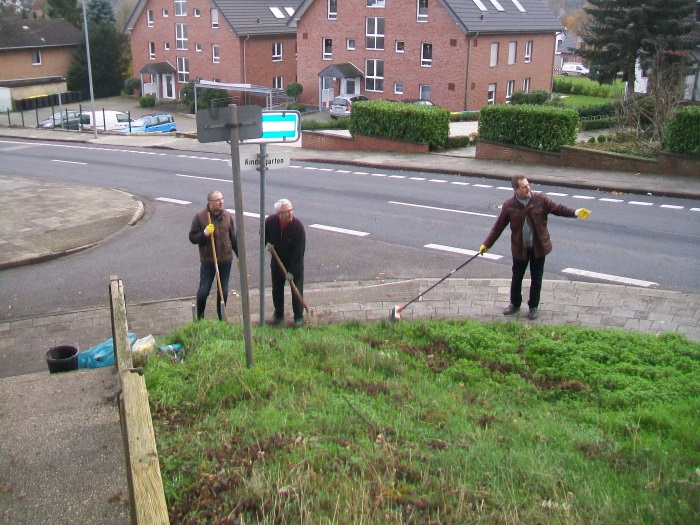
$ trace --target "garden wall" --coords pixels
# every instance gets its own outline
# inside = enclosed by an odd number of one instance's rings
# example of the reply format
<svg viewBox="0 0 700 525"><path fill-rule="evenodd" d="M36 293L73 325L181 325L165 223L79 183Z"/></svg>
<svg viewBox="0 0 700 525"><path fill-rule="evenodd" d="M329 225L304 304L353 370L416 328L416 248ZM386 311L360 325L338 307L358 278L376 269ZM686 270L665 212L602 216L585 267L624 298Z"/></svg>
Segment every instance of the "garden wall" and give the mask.
<svg viewBox="0 0 700 525"><path fill-rule="evenodd" d="M659 159L647 159L571 146L562 146L560 153L553 153L479 139L477 141L475 158L479 159L515 161L536 164L603 170L620 171L650 174L669 174L693 177L698 177L700 173L700 158L682 155L661 152Z"/></svg>
<svg viewBox="0 0 700 525"><path fill-rule="evenodd" d="M413 154L420 153L429 153L429 144L404 141L379 137L373 137L361 135L350 137L321 132L302 131L302 148L328 151L335 150L378 151Z"/></svg>

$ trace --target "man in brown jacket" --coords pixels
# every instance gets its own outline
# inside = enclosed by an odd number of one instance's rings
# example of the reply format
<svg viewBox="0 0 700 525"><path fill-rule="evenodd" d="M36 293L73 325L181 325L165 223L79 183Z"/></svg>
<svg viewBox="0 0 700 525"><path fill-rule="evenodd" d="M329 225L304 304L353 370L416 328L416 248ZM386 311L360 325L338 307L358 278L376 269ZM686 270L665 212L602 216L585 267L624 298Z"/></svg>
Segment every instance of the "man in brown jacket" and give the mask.
<svg viewBox="0 0 700 525"><path fill-rule="evenodd" d="M224 200L221 192L215 190L208 193L206 207L194 216L189 233L190 242L198 245L200 258L200 281L197 293L197 319L203 318L207 299L217 272L217 266L223 293L223 298L217 293L217 310L218 318L222 320L221 301L227 302L228 289L231 267L234 253L238 256L236 231L232 215L224 207ZM218 265L215 265L211 241L213 237L216 254L216 260Z"/></svg>
<svg viewBox="0 0 700 525"><path fill-rule="evenodd" d="M515 192L514 196L506 200L502 206L501 212L489 234L480 247L479 253L484 254L492 247L509 223L511 230L511 248L513 260L510 294L510 304L502 313L507 316L518 313L522 300L522 282L528 263L530 266L531 284L528 304L529 308L528 319L537 320L545 258L552 250L552 245L547 227L548 214L565 217L587 219L591 212L584 208L574 209L554 202L540 192L532 193L527 179L522 175L515 175L512 180L512 186Z"/></svg>

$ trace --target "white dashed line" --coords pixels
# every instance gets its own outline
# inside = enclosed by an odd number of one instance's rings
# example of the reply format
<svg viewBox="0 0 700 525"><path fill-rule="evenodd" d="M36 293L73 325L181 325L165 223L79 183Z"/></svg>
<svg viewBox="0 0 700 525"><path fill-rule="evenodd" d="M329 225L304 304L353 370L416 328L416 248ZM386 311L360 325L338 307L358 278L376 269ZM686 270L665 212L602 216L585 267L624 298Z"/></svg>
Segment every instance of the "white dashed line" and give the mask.
<svg viewBox="0 0 700 525"><path fill-rule="evenodd" d="M407 176L399 175L391 175L387 178L400 179L405 179L406 177Z"/></svg>
<svg viewBox="0 0 700 525"><path fill-rule="evenodd" d="M386 174L378 173L371 173L370 175L374 177L387 177L387 175Z"/></svg>
<svg viewBox="0 0 700 525"><path fill-rule="evenodd" d="M690 208L690 211L699 212L700 212L700 208Z"/></svg>
<svg viewBox="0 0 700 525"><path fill-rule="evenodd" d="M87 163L85 162L70 161L53 159L52 160L51 162L55 162L62 163L70 164L87 165Z"/></svg>
<svg viewBox="0 0 700 525"><path fill-rule="evenodd" d="M513 191L513 188L511 187L505 187L501 186L496 188L498 190Z"/></svg>
<svg viewBox="0 0 700 525"><path fill-rule="evenodd" d="M562 269L562 273L570 274L579 276L625 284L648 288L658 288L658 283L619 276L571 268Z"/></svg>
<svg viewBox="0 0 700 525"><path fill-rule="evenodd" d="M369 235L369 232L364 232L335 227L317 224L313 224L309 227L321 230L350 235L355 236L363 237Z"/></svg>
<svg viewBox="0 0 700 525"><path fill-rule="evenodd" d="M197 179L204 180L212 181L225 182L231 182L231 180L229 179L221 179L209 177L197 176L182 174L177 173L175 176L187 178Z"/></svg>
<svg viewBox="0 0 700 525"><path fill-rule="evenodd" d="M424 181L426 180L426 178L418 177L410 177L409 180Z"/></svg>
<svg viewBox="0 0 700 525"><path fill-rule="evenodd" d="M409 203L394 201L390 201L387 203L391 204L403 206L414 207L424 209L428 209L438 211L442 211L470 215L493 218L497 218L497 215L474 212L437 207Z"/></svg>
<svg viewBox="0 0 700 525"><path fill-rule="evenodd" d="M355 171L351 173L355 175L370 175L368 174L370 173L366 172Z"/></svg>
<svg viewBox="0 0 700 525"><path fill-rule="evenodd" d="M251 212L245 212L244 210L243 215L245 217L260 219L260 214ZM236 213L234 209L227 209L231 214L235 215Z"/></svg>
<svg viewBox="0 0 700 525"><path fill-rule="evenodd" d="M684 209L684 206L672 205L668 205L664 204L659 206L662 208L677 210L681 210Z"/></svg>
<svg viewBox="0 0 700 525"><path fill-rule="evenodd" d="M577 199L592 200L596 198L592 196L585 196L577 195L573 195L572 198Z"/></svg>
<svg viewBox="0 0 700 525"><path fill-rule="evenodd" d="M546 194L551 196L564 197L569 195L565 193L552 192L548 192Z"/></svg>
<svg viewBox="0 0 700 525"><path fill-rule="evenodd" d="M454 185L466 186L470 185L470 183L460 182L454 181L450 183Z"/></svg>
<svg viewBox="0 0 700 525"><path fill-rule="evenodd" d="M428 244L423 247L441 251L466 255L468 256L472 256L478 253L477 251L470 250L448 246L436 244ZM482 255L483 258L493 260L498 260L502 258L502 256L493 254L486 253Z"/></svg>
<svg viewBox="0 0 700 525"><path fill-rule="evenodd" d="M648 202L636 201L629 201L629 204L635 205L648 206L653 206L653 203Z"/></svg>
<svg viewBox="0 0 700 525"><path fill-rule="evenodd" d="M175 204L188 205L193 203L191 201L187 201L162 197L159 197L154 200L159 201L166 202Z"/></svg>
<svg viewBox="0 0 700 525"><path fill-rule="evenodd" d="M482 188L491 188L494 186L490 185L478 184L474 184L473 187Z"/></svg>
<svg viewBox="0 0 700 525"><path fill-rule="evenodd" d="M621 199L603 198L602 198L598 199L602 202L612 202L614 203L625 202Z"/></svg>
<svg viewBox="0 0 700 525"><path fill-rule="evenodd" d="M445 183L447 182L446 180L436 179L429 179L429 182L441 183Z"/></svg>

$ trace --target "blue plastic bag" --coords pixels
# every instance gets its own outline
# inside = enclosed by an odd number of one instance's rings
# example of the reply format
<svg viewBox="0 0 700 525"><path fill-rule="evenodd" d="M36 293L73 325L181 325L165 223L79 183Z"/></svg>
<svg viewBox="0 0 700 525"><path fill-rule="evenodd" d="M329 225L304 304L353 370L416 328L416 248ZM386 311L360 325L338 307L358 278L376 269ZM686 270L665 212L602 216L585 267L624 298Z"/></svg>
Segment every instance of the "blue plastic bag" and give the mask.
<svg viewBox="0 0 700 525"><path fill-rule="evenodd" d="M115 364L113 341L111 338L99 344L78 354L78 368L95 368L113 365ZM128 333L130 347L136 339L136 335L133 333Z"/></svg>

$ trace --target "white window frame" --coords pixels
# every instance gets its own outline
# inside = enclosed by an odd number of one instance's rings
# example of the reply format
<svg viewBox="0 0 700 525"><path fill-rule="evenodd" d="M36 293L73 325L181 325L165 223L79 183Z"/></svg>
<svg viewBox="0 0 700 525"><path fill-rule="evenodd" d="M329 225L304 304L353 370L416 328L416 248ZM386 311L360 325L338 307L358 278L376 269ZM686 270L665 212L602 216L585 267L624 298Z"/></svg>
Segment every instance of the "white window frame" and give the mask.
<svg viewBox="0 0 700 525"><path fill-rule="evenodd" d="M346 41L346 49L349 50L354 50L356 49L355 44L355 39L353 38L348 38Z"/></svg>
<svg viewBox="0 0 700 525"><path fill-rule="evenodd" d="M153 11L154 10L151 9L147 10L147 26L150 27L154 27L154 16Z"/></svg>
<svg viewBox="0 0 700 525"><path fill-rule="evenodd" d="M154 60L155 60L156 57L155 42L149 41L148 44L149 59Z"/></svg>
<svg viewBox="0 0 700 525"><path fill-rule="evenodd" d="M167 8L163 8L165 9L162 9L162 16L165 18L167 18L169 15L168 9Z"/></svg>
<svg viewBox="0 0 700 525"><path fill-rule="evenodd" d="M196 17L200 17L201 15L201 13L200 8L194 8L193 11L193 16Z"/></svg>
<svg viewBox="0 0 700 525"><path fill-rule="evenodd" d="M517 48L517 42L515 41L511 41L510 43L509 41L508 61L508 65L512 65L516 64Z"/></svg>
<svg viewBox="0 0 700 525"><path fill-rule="evenodd" d="M41 52L40 50L32 50L31 54L32 64L33 66L37 66L42 65L42 61Z"/></svg>
<svg viewBox="0 0 700 525"><path fill-rule="evenodd" d="M274 42L272 45L272 61L274 62L278 62L283 60L283 42Z"/></svg>
<svg viewBox="0 0 700 525"><path fill-rule="evenodd" d="M175 23L176 31L176 50L188 50L188 37L187 24L181 23Z"/></svg>
<svg viewBox="0 0 700 525"><path fill-rule="evenodd" d="M177 57L177 73L178 83L188 83L190 78L189 65L189 59L186 57Z"/></svg>
<svg viewBox="0 0 700 525"><path fill-rule="evenodd" d="M378 59L365 59L365 91L376 92L383 92L384 70L384 60ZM381 68L381 75L376 71ZM370 72L370 63L371 65L371 75ZM371 81L371 87L369 86Z"/></svg>
<svg viewBox="0 0 700 525"><path fill-rule="evenodd" d="M323 37L322 40L322 60L332 60L332 38Z"/></svg>
<svg viewBox="0 0 700 525"><path fill-rule="evenodd" d="M327 13L328 20L337 20L337 0L328 0L327 7L328 8Z"/></svg>
<svg viewBox="0 0 700 525"><path fill-rule="evenodd" d="M174 12L175 16L187 16L187 9L186 0L174 0Z"/></svg>
<svg viewBox="0 0 700 525"><path fill-rule="evenodd" d="M278 77L273 77L272 82L272 88L275 89L280 89L280 90L284 89L284 85L283 76L276 76Z"/></svg>
<svg viewBox="0 0 700 525"><path fill-rule="evenodd" d="M430 100L431 94L431 89L430 85L426 85L422 84L424 85L419 85L419 98L422 100Z"/></svg>
<svg viewBox="0 0 700 525"><path fill-rule="evenodd" d="M366 37L365 48L368 50L384 50L385 26L385 17L366 17ZM373 42L373 46L369 46L371 40ZM382 26L380 30L380 25Z"/></svg>
<svg viewBox="0 0 700 525"><path fill-rule="evenodd" d="M212 8L211 10L210 8L211 26L213 28L218 28L219 26L219 13L217 9L216 8Z"/></svg>
<svg viewBox="0 0 700 525"><path fill-rule="evenodd" d="M405 53L405 41L401 40L397 40L395 43L395 52L398 53Z"/></svg>
<svg viewBox="0 0 700 525"><path fill-rule="evenodd" d="M530 63L532 59L533 43L532 39L528 41L526 41L525 48L524 62L526 63Z"/></svg>
<svg viewBox="0 0 700 525"><path fill-rule="evenodd" d="M528 77L529 78L525 78L523 82L523 91L528 92L530 91L530 78Z"/></svg>
<svg viewBox="0 0 700 525"><path fill-rule="evenodd" d="M403 82L395 82L394 85L394 94L397 94L402 95L404 92L404 86Z"/></svg>
<svg viewBox="0 0 700 525"><path fill-rule="evenodd" d="M202 50L201 44L199 43L195 43L195 52L201 52Z"/></svg>
<svg viewBox="0 0 700 525"><path fill-rule="evenodd" d="M510 103L510 100L513 94L515 86L515 81L513 80L509 80L508 82L507 80L506 91L506 103Z"/></svg>
<svg viewBox="0 0 700 525"><path fill-rule="evenodd" d="M164 42L164 50L170 50L170 43L168 42Z"/></svg>
<svg viewBox="0 0 700 525"><path fill-rule="evenodd" d="M498 59L499 43L497 42L493 42L491 43L490 52L490 67L497 67L498 65Z"/></svg>
<svg viewBox="0 0 700 525"><path fill-rule="evenodd" d="M384 8L385 6L385 0L366 0L366 7L371 8Z"/></svg>
<svg viewBox="0 0 700 525"><path fill-rule="evenodd" d="M420 23L424 23L428 22L428 0L417 0L417 16L416 21Z"/></svg>
<svg viewBox="0 0 700 525"><path fill-rule="evenodd" d="M220 63L220 46L217 44L212 44L212 61L215 65L216 64Z"/></svg>
<svg viewBox="0 0 700 525"><path fill-rule="evenodd" d="M497 84L493 83L488 85L487 100L487 105L494 105L496 100L496 96Z"/></svg>
<svg viewBox="0 0 700 525"><path fill-rule="evenodd" d="M421 67L432 67L432 53L433 47L431 43L427 42L422 42L421 47Z"/></svg>

